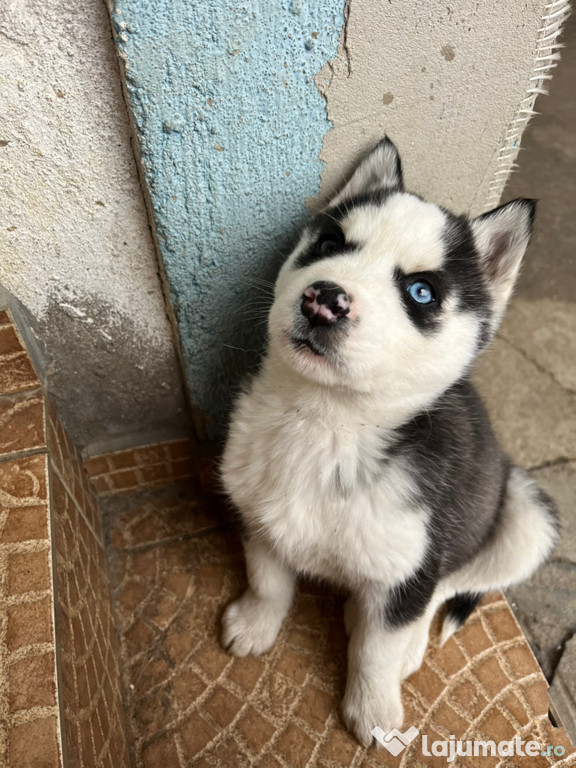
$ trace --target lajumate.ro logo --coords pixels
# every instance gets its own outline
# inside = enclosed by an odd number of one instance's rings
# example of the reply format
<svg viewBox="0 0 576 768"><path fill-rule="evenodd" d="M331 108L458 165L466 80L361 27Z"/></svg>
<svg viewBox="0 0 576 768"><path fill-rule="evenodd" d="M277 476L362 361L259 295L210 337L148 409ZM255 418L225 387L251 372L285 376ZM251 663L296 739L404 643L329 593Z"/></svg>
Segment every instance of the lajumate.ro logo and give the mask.
<svg viewBox="0 0 576 768"><path fill-rule="evenodd" d="M509 757L518 756L554 756L560 758L565 755L565 748L561 745L547 745L543 747L536 741L526 741L517 736L512 739L498 742L491 740L484 741L480 740L456 740L455 735L450 735L449 740L436 740L430 743L427 736L423 734L421 744L421 752L423 756L446 757L446 762L451 763L458 757L493 756ZM387 733L377 725L371 732L376 739L387 751L396 756L402 752L420 733L418 729L413 726L404 732L394 729Z"/></svg>

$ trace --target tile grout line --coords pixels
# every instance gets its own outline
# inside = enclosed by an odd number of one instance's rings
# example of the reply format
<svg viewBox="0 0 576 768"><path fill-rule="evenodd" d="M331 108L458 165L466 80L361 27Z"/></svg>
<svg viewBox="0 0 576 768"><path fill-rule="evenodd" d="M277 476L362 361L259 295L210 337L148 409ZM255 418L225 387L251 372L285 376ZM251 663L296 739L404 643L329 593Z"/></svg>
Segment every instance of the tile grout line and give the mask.
<svg viewBox="0 0 576 768"><path fill-rule="evenodd" d="M0 402L12 399L21 395L26 395L43 394L43 388L41 384L40 385L32 388L19 389L19 390L12 392L4 392L0 393Z"/></svg>
<svg viewBox="0 0 576 768"><path fill-rule="evenodd" d="M48 448L45 446L26 450L13 452L0 455L0 464L40 455L48 455Z"/></svg>

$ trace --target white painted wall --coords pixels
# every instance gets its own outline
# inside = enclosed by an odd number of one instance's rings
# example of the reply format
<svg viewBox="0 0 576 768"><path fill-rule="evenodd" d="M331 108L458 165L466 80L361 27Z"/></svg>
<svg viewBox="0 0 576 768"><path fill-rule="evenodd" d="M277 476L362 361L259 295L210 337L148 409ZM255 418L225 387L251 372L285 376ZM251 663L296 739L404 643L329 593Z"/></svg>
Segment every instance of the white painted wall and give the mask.
<svg viewBox="0 0 576 768"><path fill-rule="evenodd" d="M316 82L326 98L328 115L335 127L326 135L321 157L328 163L322 178L321 202L342 182L342 166L348 168L387 131L401 151L407 188L456 212L477 214L497 205L520 147L522 133L560 55L556 39L569 12L568 0L542 0L495 2L423 0L347 0L347 22L340 39L340 56L321 71Z"/></svg>

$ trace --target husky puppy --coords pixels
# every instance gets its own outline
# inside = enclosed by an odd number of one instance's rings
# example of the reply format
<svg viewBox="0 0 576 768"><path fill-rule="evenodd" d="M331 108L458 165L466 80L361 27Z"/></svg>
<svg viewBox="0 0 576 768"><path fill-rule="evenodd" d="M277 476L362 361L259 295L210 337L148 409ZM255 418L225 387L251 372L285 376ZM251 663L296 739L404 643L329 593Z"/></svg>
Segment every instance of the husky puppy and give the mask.
<svg viewBox="0 0 576 768"><path fill-rule="evenodd" d="M261 369L235 403L221 469L224 487L243 518L249 587L244 595L227 607L223 619L223 645L235 656L264 653L272 646L290 606L298 574L309 574L348 590L345 621L349 637L347 682L342 710L345 723L363 745L369 746L376 724L386 731L403 726L401 681L421 667L432 618L441 604L448 602L441 638L445 641L469 615L484 593L523 581L548 557L559 535L553 503L522 470L512 464L497 443L484 408L467 376L471 364L495 333L509 300L530 235L535 202L520 198L474 219L455 215L404 190L400 160L394 144L386 137L359 165L346 185L324 211L313 217L278 276L270 314L268 348Z"/></svg>

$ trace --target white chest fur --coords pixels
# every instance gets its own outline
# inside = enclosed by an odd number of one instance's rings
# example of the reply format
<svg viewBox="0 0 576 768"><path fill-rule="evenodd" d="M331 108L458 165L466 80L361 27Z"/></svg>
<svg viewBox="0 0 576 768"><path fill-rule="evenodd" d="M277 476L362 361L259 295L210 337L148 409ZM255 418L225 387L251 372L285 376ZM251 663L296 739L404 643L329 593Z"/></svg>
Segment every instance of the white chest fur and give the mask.
<svg viewBox="0 0 576 768"><path fill-rule="evenodd" d="M222 478L226 490L239 509L249 529L265 536L279 556L293 568L350 587L364 580L376 580L391 586L410 575L422 560L426 545L426 512L418 507L409 475L399 461L384 461L382 431L373 424L364 423L348 408L341 408L324 397L319 400L307 395L299 397L287 389L270 391L263 382L256 381L251 393L242 397L236 407L222 465Z"/></svg>

